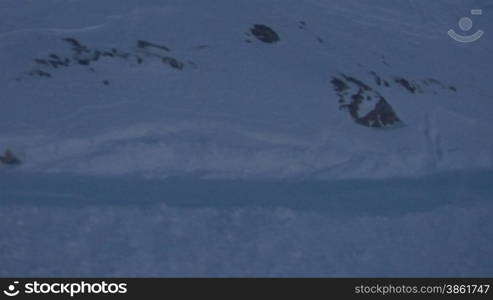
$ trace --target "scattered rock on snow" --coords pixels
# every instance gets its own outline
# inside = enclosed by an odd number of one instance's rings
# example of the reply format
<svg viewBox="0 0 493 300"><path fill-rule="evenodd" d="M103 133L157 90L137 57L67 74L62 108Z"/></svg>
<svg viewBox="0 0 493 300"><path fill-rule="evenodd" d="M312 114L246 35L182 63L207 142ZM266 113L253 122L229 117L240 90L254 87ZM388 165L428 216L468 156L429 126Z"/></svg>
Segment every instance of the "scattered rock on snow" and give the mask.
<svg viewBox="0 0 493 300"><path fill-rule="evenodd" d="M280 38L278 34L271 28L265 25L259 24L255 24L250 30L251 33L259 40L265 43L274 43L280 41Z"/></svg>
<svg viewBox="0 0 493 300"><path fill-rule="evenodd" d="M16 165L21 164L21 160L15 155L13 153L10 149L7 149L2 157L1 155L0 158L0 162L1 164L10 165Z"/></svg>

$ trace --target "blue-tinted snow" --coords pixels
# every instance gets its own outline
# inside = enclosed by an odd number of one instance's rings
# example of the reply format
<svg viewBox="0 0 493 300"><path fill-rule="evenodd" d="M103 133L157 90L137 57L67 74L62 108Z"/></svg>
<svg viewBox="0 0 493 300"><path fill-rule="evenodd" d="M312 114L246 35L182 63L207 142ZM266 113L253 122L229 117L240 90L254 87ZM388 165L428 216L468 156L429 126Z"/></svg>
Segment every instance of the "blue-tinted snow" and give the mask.
<svg viewBox="0 0 493 300"><path fill-rule="evenodd" d="M0 276L486 276L493 276L492 170L493 166L492 77L490 67L493 53L491 1L441 0L434 1L346 0L209 0L46 1L0 0L0 152L9 146L24 162L19 168L0 167ZM435 79L458 90L428 90L422 94L407 94L401 87L377 88L404 121L403 127L379 131L358 125L339 107L329 79L344 73L374 85L370 71L390 80L396 76L414 80ZM39 66L32 60L52 54L71 56L70 48L62 39L72 36L91 48L137 53L136 40L148 40L171 48L170 56L187 63L182 72L147 57L143 64L128 60L102 60L90 68L82 65L52 70L52 78L30 77L28 73ZM485 30L485 37L472 45L457 44L445 34L472 8L484 8L484 16L474 18L475 29ZM269 25L280 34L281 42L269 46L244 34L256 23Z"/></svg>
<svg viewBox="0 0 493 300"><path fill-rule="evenodd" d="M352 180L337 182L253 182L183 179L153 180L67 176L21 176L2 174L0 184L2 201L0 223L3 230L0 236L2 276L391 276L491 276L493 266L490 258L493 238L491 172L436 175L412 180Z"/></svg>

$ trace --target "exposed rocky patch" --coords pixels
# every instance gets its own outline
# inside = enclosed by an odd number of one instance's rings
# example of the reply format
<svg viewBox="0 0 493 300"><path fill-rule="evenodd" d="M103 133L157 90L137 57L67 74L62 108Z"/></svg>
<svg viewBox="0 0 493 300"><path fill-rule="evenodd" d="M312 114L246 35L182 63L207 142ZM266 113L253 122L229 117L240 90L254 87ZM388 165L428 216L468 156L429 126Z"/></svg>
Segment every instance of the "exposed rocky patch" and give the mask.
<svg viewBox="0 0 493 300"><path fill-rule="evenodd" d="M438 80L434 79L425 79L421 80L407 79L403 77L395 76L389 79L381 78L377 73L373 71L369 71L369 73L374 79L376 86L391 87L391 82L395 84L409 93L414 94L424 94L428 90L434 92L440 89L453 91L457 93L457 88L453 86L447 86Z"/></svg>
<svg viewBox="0 0 493 300"><path fill-rule="evenodd" d="M96 72L95 67L100 60L107 59L117 59L138 65L142 64L147 60L157 60L170 67L177 70L183 70L187 64L175 58L170 55L171 49L166 46L143 40L138 40L134 51L127 52L116 48L106 49L92 48L84 44L75 38L70 37L62 39L70 48L71 53L65 55L52 53L42 58L37 58L33 60L35 65L32 70L17 78L18 81L22 80L24 76L51 78L55 69L66 68L77 65L88 67L91 72ZM190 61L189 65L196 69L196 64ZM102 84L109 85L109 81L105 80Z"/></svg>
<svg viewBox="0 0 493 300"><path fill-rule="evenodd" d="M251 34L252 34L259 40L265 43L272 43L279 42L280 38L277 32L276 32L271 28L265 25L261 24L255 24L250 30Z"/></svg>
<svg viewBox="0 0 493 300"><path fill-rule="evenodd" d="M159 58L164 64L166 64L175 69L182 70L185 68L185 63L175 58L163 53L164 52L168 53L172 50L166 46L153 43L147 41L139 40L137 44L140 53L145 56L151 56Z"/></svg>
<svg viewBox="0 0 493 300"><path fill-rule="evenodd" d="M408 92L413 94L419 91L421 93L423 93L422 89L421 91L419 84L418 86L414 81L409 81L403 78L397 77L395 78L394 79L395 84L396 83L408 91Z"/></svg>
<svg viewBox="0 0 493 300"><path fill-rule="evenodd" d="M399 124L401 121L392 107L384 97L367 84L360 80L342 73L341 76L332 78L331 83L339 98L339 108L348 111L351 118L358 124L368 127L381 128ZM363 111L366 106L367 111ZM373 99L377 99L376 103Z"/></svg>
<svg viewBox="0 0 493 300"><path fill-rule="evenodd" d="M51 78L52 77L51 73L46 72L42 70L37 69L33 69L27 74L30 76L35 76ZM20 78L17 79L20 80Z"/></svg>
<svg viewBox="0 0 493 300"><path fill-rule="evenodd" d="M439 87L443 89L447 89L454 92L457 92L457 88L453 86L448 86L437 80L432 78L431 78L420 81L425 85L428 86L432 86L434 85Z"/></svg>
<svg viewBox="0 0 493 300"><path fill-rule="evenodd" d="M166 56L167 57L162 57L161 60L163 63L167 64L173 68L180 70L183 70L185 66L185 65L183 62L179 61L176 59L175 58Z"/></svg>
<svg viewBox="0 0 493 300"><path fill-rule="evenodd" d="M390 104L386 101L384 97L379 96L379 100L371 111L362 117L358 118L357 121L360 124L369 127L373 127L380 128L401 123L401 121ZM371 98L367 99L367 100L371 101Z"/></svg>
<svg viewBox="0 0 493 300"><path fill-rule="evenodd" d="M388 87L390 86L389 82L382 78L373 71L371 71L370 74L374 77L375 83L378 86L383 86Z"/></svg>
<svg viewBox="0 0 493 300"><path fill-rule="evenodd" d="M349 85L343 80L336 77L334 77L331 82L334 88L334 89L338 94L339 95L349 89L350 89Z"/></svg>
<svg viewBox="0 0 493 300"><path fill-rule="evenodd" d="M155 48L160 50L164 50L164 51L168 52L172 51L167 47L162 45L155 44L147 41L142 40L138 40L137 43L138 48L145 49Z"/></svg>
<svg viewBox="0 0 493 300"><path fill-rule="evenodd" d="M341 74L343 77L347 82L355 84L356 86L365 91L371 91L372 89L370 86L355 78L350 76L347 76L343 74Z"/></svg>
<svg viewBox="0 0 493 300"><path fill-rule="evenodd" d="M20 159L9 149L7 149L3 155L0 155L0 164L11 165L18 165L22 163Z"/></svg>
<svg viewBox="0 0 493 300"><path fill-rule="evenodd" d="M389 88L394 85L400 87L406 92L412 94L423 94L427 89L433 93L437 93L437 89L445 89L457 92L456 88L452 86L447 86L435 79L415 80L411 80L401 77L383 78L373 71L368 72L372 77L374 81L374 87L357 78L344 74L334 77L330 81L338 97L339 108L343 110L347 110L350 116L356 123L367 127L378 128L383 128L402 124L402 121L387 100L377 91L377 87L385 88Z"/></svg>

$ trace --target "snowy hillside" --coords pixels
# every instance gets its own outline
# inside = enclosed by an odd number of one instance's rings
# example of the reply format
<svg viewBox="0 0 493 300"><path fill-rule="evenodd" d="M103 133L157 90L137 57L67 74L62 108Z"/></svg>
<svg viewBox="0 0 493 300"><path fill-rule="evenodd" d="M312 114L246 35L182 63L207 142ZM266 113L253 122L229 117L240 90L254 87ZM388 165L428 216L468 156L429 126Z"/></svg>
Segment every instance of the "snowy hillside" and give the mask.
<svg viewBox="0 0 493 300"><path fill-rule="evenodd" d="M1 86L8 111L0 120L1 144L23 151L26 170L49 172L72 172L88 174L144 174L148 176L197 175L203 177L236 178L261 177L278 178L307 176L321 178L406 176L453 169L488 168L493 165L492 121L490 114L492 107L491 74L484 64L491 59L492 42L487 39L465 46L452 40L445 34L447 26L456 26L456 15L465 7L461 1L444 1L438 5L412 1L366 3L359 1L215 1L213 5L191 1L147 1L145 6L134 0L118 6L112 1L89 5L84 1L30 3L4 1L1 52ZM276 33L280 41L264 42L251 32L256 24L267 26ZM382 125L382 109L390 110L398 121ZM492 23L479 19L478 24L485 31ZM22 16L29 13L31 17L22 21ZM53 10L64 10L64 17Z"/></svg>
<svg viewBox="0 0 493 300"><path fill-rule="evenodd" d="M51 0L37 1L1 0L0 5L0 153L10 148L23 161L19 167L0 166L0 224L11 231L0 234L0 275L88 275L350 275L492 275L491 265L481 263L493 246L479 234L491 236L491 189L488 184L493 166L493 77L491 70L493 39L492 5L490 1L442 0L281 0L124 0ZM462 44L451 39L446 31L458 28L457 21L475 8L483 9L483 16L473 16L475 30L482 29L486 35L476 43ZM64 257L73 269L58 268L44 262ZM197 252L204 242L216 246L208 257ZM128 270L118 265L123 257L130 257ZM416 267L417 260L428 263L427 267ZM98 245L99 238L107 239L107 246ZM90 258L105 261L100 268ZM463 253L481 248L464 259ZM447 248L450 254L437 258ZM391 253L387 266L384 260Z"/></svg>

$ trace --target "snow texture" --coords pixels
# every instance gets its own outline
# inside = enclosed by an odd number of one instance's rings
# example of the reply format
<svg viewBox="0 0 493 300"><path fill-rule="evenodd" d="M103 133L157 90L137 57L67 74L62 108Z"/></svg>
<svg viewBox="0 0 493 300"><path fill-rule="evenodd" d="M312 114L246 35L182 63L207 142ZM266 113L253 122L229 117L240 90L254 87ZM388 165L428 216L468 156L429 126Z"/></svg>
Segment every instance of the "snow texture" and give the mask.
<svg viewBox="0 0 493 300"><path fill-rule="evenodd" d="M491 219L493 152L493 98L491 65L493 49L492 3L485 0L373 0L207 0L104 0L39 1L5 0L0 2L0 154L10 148L23 164L16 166L0 165L0 276L9 276L373 276L492 276L493 226ZM485 30L485 36L475 43L461 44L449 38L446 33L474 8L483 8L483 16L473 16L474 30Z"/></svg>

